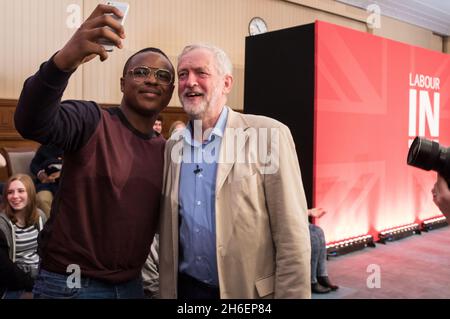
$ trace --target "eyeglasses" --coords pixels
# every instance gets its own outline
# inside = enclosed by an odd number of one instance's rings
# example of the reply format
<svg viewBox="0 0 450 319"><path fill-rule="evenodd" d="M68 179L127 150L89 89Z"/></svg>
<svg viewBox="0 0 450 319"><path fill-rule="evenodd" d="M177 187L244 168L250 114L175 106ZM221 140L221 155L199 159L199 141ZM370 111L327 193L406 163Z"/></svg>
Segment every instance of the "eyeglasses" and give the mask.
<svg viewBox="0 0 450 319"><path fill-rule="evenodd" d="M145 66L138 66L128 71L128 73L132 75L133 79L137 82L142 82L149 78L150 78L151 74L153 74L156 80L159 84L167 85L171 84L173 80L173 76L171 72L167 70L164 69L152 68Z"/></svg>

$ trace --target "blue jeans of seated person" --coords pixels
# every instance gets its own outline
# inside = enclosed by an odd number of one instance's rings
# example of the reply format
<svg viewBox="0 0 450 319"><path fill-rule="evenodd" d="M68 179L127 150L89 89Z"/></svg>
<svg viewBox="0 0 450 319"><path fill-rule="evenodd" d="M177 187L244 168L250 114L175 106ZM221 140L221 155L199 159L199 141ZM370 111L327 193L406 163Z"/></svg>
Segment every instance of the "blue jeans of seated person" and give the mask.
<svg viewBox="0 0 450 319"><path fill-rule="evenodd" d="M328 276L327 272L326 259L327 254L326 251L326 245L324 233L322 229L318 226L310 223L309 226L311 245L311 283L313 284L317 283L317 276Z"/></svg>
<svg viewBox="0 0 450 319"><path fill-rule="evenodd" d="M13 290L11 291L7 290L4 294L2 298L0 299L20 299L20 298L25 291L26 290Z"/></svg>
<svg viewBox="0 0 450 319"><path fill-rule="evenodd" d="M141 276L133 280L119 284L113 284L101 281L91 278L81 277L80 282L81 288L70 288L72 281L69 277L69 285L67 280L70 275L58 274L41 269L37 278L36 278L33 290L33 297L36 299L144 299L144 294Z"/></svg>
<svg viewBox="0 0 450 319"><path fill-rule="evenodd" d="M17 290L8 290L8 289L4 292L3 296L0 296L0 299L19 299L23 296L22 295L27 291L23 289ZM20 264L22 265L18 265L21 269L23 271L30 274L32 278L36 278L38 272L36 266L24 265Z"/></svg>

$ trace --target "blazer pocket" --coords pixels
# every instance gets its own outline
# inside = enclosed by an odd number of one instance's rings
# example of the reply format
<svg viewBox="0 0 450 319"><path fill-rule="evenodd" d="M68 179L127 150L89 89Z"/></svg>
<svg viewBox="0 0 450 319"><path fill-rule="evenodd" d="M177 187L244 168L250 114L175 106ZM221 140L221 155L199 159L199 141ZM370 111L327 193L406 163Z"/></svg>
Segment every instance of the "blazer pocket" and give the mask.
<svg viewBox="0 0 450 319"><path fill-rule="evenodd" d="M258 279L255 284L256 288L257 291L260 298L263 298L269 295L274 293L274 274L268 276L261 279Z"/></svg>

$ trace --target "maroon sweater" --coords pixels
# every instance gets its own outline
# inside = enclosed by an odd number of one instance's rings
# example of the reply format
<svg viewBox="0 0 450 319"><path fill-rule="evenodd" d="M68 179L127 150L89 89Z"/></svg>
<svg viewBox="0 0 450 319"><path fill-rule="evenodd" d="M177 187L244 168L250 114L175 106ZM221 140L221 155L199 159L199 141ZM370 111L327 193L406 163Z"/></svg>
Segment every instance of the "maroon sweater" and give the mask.
<svg viewBox="0 0 450 319"><path fill-rule="evenodd" d="M15 114L15 126L22 136L45 144L50 143L64 149L64 162L59 190L53 202L50 218L40 235L39 248L43 269L67 275L67 265L74 264L81 266L81 275L115 283L124 282L138 277L149 252L150 246L157 227L162 186L164 141L153 134L149 136L141 133L132 127L119 108L103 110L94 102L73 100L61 102L61 98L71 73L59 71L52 59L42 65L39 71L25 82Z"/></svg>

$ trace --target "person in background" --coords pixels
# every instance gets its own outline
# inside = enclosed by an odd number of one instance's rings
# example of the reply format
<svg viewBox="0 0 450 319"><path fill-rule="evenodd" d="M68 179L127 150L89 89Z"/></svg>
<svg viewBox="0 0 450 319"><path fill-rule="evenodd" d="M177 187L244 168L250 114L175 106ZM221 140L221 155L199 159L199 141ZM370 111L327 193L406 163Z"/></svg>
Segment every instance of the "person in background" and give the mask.
<svg viewBox="0 0 450 319"><path fill-rule="evenodd" d="M31 296L34 280L38 272L39 257L37 253L37 241L38 233L42 230L43 226L46 221L46 216L36 205L36 194L34 184L32 180L28 175L22 174L17 174L10 177L4 186L3 199L5 208L0 214L0 297L11 299L27 298Z"/></svg>
<svg viewBox="0 0 450 319"><path fill-rule="evenodd" d="M225 52L215 46L199 44L185 47L178 60L178 94L184 110L191 119L186 130L176 138L167 140L165 151L165 177L160 232L160 298L203 299L234 298L311 298L310 275L310 242L307 217L307 207L298 160L292 136L288 127L271 118L235 112L225 104L233 84L232 65ZM269 151L258 157L257 139ZM263 136L268 129L273 133ZM239 138L240 142L232 143Z"/></svg>
<svg viewBox="0 0 450 319"><path fill-rule="evenodd" d="M41 145L36 152L36 153L30 164L30 170L36 177L36 188L37 204L39 208L43 210L47 217L49 218L52 201L58 189L63 160L63 150L53 145Z"/></svg>
<svg viewBox="0 0 450 319"><path fill-rule="evenodd" d="M94 101L71 100L61 101L70 77L78 67L99 55L102 62L108 58L108 53L99 42L107 39L120 49L125 35L124 28L112 15L122 17L121 11L112 6L99 4L66 44L46 62L42 64L36 74L26 80L15 113L15 127L24 138L31 139L43 144L52 144L64 150L64 161L58 193L53 202L50 218L39 237L40 270L33 289L34 298L144 298L141 272L158 226L163 177L165 141L155 134L153 126L158 114L169 104L173 91L174 68L166 54L158 48L145 48L135 53L125 62L119 88L123 94L119 107L103 109Z"/></svg>
<svg viewBox="0 0 450 319"><path fill-rule="evenodd" d="M446 180L439 174L437 176L436 182L433 187L432 190L433 200L435 204L436 204L447 219L450 219L450 191L449 186Z"/></svg>
<svg viewBox="0 0 450 319"><path fill-rule="evenodd" d="M323 230L318 226L310 222L309 226L311 245L311 292L320 294L327 293L338 289L339 287L331 283L327 270L327 256L325 236ZM327 212L322 208L315 208L307 210L310 218L320 218Z"/></svg>
<svg viewBox="0 0 450 319"><path fill-rule="evenodd" d="M7 163L6 164L6 160L2 154L0 154L0 168L2 168L6 167ZM4 184L3 182L0 182L0 194L3 194L3 190ZM3 203L2 200L0 200L0 208Z"/></svg>
<svg viewBox="0 0 450 319"><path fill-rule="evenodd" d="M163 124L163 117L160 115L159 114L153 126L153 130L160 134L162 134Z"/></svg>
<svg viewBox="0 0 450 319"><path fill-rule="evenodd" d="M0 154L0 168L6 167L6 160L2 154Z"/></svg>

